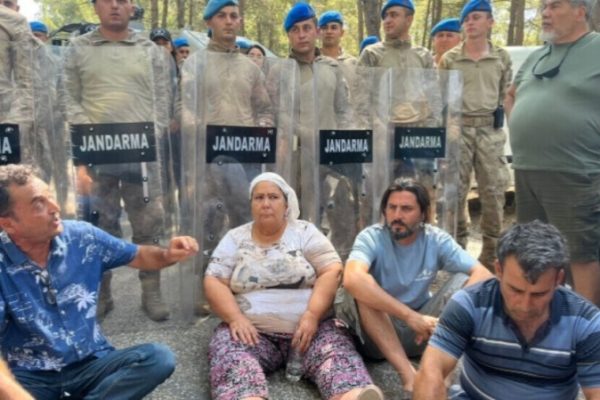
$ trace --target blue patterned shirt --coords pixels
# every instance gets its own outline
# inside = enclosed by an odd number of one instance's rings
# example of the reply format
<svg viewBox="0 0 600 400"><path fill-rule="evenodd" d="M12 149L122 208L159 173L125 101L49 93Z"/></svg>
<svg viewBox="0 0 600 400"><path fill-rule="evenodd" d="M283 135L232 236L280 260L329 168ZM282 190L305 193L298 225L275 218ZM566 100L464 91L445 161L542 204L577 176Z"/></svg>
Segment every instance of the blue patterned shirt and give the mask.
<svg viewBox="0 0 600 400"><path fill-rule="evenodd" d="M33 262L16 246L5 232L0 232L0 341L3 355L13 370L60 370L64 367L92 355L101 357L113 349L104 336L96 319L96 308L99 284L104 271L129 263L136 255L138 247L116 238L85 222L63 221L64 231L52 240L47 265L42 269Z"/></svg>
<svg viewBox="0 0 600 400"><path fill-rule="evenodd" d="M547 322L538 329L532 341L528 343L505 311L498 281L491 279L456 292L446 307L428 344L457 359L463 354L463 365L460 382L463 392L452 399L498 399L502 398L560 400L577 399L578 384L585 388L600 387L600 310L574 292L561 287L557 289L550 304L550 316Z"/></svg>

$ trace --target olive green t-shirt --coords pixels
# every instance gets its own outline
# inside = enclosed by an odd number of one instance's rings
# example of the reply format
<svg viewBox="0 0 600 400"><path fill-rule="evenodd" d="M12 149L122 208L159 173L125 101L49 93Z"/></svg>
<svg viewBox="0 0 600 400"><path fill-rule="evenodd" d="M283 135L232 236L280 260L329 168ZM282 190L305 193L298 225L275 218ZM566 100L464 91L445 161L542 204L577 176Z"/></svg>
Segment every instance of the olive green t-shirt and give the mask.
<svg viewBox="0 0 600 400"><path fill-rule="evenodd" d="M566 44L546 46L532 53L525 62L517 74L514 82L516 87L515 103L509 119L510 137L513 154L513 165L514 169L554 171L576 173L600 173L600 34L595 32L588 34L572 45ZM537 74L550 70L560 64L563 60L557 75L550 78L536 78L533 73L534 66Z"/></svg>

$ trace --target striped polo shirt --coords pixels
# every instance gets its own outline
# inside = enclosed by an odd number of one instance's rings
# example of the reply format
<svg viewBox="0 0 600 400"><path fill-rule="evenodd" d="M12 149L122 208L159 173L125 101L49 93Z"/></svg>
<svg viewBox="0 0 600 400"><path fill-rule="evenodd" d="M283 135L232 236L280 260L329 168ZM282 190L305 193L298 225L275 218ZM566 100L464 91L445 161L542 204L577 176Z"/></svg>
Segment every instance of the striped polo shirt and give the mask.
<svg viewBox="0 0 600 400"><path fill-rule="evenodd" d="M464 394L459 398L480 399L499 399L506 398L517 399L536 398L548 400L568 400L577 398L578 384L585 388L600 387L600 310L574 292L561 287L556 290L550 305L550 318L537 332L533 340L528 344L504 310L498 279L491 279L458 291L454 295L442 314L437 328L429 344L457 359L464 354L460 382Z"/></svg>

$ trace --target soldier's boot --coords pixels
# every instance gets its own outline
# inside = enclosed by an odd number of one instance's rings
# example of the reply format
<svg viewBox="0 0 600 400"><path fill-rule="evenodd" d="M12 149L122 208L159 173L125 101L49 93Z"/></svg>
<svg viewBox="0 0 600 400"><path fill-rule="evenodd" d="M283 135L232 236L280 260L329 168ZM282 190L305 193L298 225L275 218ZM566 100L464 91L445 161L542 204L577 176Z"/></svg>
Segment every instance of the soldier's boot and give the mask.
<svg viewBox="0 0 600 400"><path fill-rule="evenodd" d="M478 259L481 264L483 264L493 275L495 272L495 267L494 263L496 259L496 249L497 239L483 236L482 249Z"/></svg>
<svg viewBox="0 0 600 400"><path fill-rule="evenodd" d="M169 309L162 299L160 288L160 271L141 271L139 274L142 290L142 309L147 316L154 321L163 321L169 318L170 314Z"/></svg>
<svg viewBox="0 0 600 400"><path fill-rule="evenodd" d="M112 271L106 271L103 275L101 282L97 307L96 313L98 321L102 322L108 313L114 309L114 303L111 292L111 287Z"/></svg>

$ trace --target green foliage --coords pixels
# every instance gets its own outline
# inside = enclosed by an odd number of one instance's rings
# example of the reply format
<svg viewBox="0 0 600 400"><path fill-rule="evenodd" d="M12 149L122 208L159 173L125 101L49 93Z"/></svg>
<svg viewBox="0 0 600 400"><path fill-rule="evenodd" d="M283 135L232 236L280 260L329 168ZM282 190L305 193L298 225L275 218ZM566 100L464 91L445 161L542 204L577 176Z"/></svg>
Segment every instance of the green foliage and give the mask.
<svg viewBox="0 0 600 400"><path fill-rule="evenodd" d="M263 44L280 56L286 56L288 52L288 41L282 25L286 14L296 0L245 0L243 13L244 19L244 35ZM53 30L69 23L80 22L97 22L93 7L89 0L35 0L40 6L43 21ZM427 15L428 4L438 2L441 6L441 18L458 16L466 0L415 0L416 12L411 30L415 44L429 43L429 30L436 21L431 21L431 15ZM346 21L346 32L343 42L344 49L351 54L357 54L359 42L358 0L321 0L312 2L318 14L333 9L341 11ZM496 23L492 37L493 41L501 45L505 44L509 20L510 0L496 0L494 2ZM530 45L539 44L538 36L540 27L539 17L537 11L539 0L526 0L525 44ZM185 12L186 28L202 31L206 29L202 16L205 1L185 0L186 8ZM177 32L177 0L168 0L169 6L167 29ZM150 0L137 0L137 3L145 9L145 26L148 30L151 26L150 15ZM162 19L163 0L158 0L159 14L159 24ZM190 3L194 7L190 24L189 11Z"/></svg>

